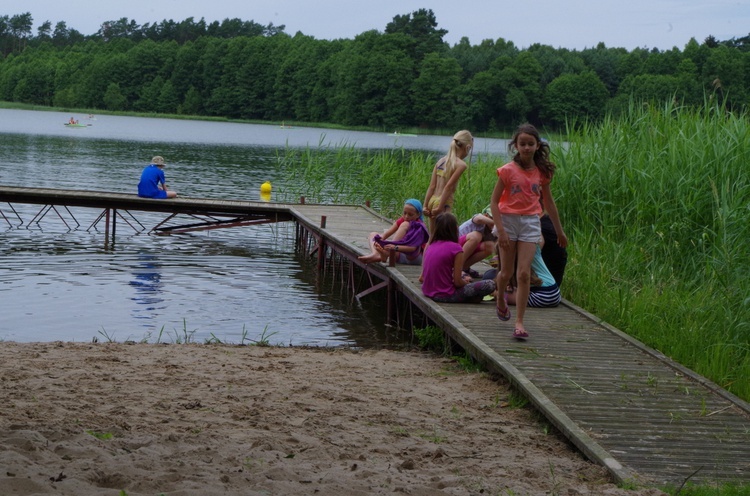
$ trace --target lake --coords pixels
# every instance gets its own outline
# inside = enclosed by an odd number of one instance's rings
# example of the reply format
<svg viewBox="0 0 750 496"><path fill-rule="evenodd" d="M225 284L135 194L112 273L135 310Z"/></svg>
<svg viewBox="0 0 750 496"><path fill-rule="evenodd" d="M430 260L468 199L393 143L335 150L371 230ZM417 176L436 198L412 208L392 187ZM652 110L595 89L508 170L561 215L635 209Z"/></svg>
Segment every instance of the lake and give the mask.
<svg viewBox="0 0 750 496"><path fill-rule="evenodd" d="M8 204L0 204L0 210L10 221L0 218L0 341L98 341L203 342L210 340L237 344L265 340L273 344L301 346L347 345L365 347L402 344L411 340L410 334L387 327L376 295L372 302L353 303L318 280L315 269L295 254L293 223L216 230L174 236L152 236L129 231L119 222L115 243L105 247L102 234L85 230L100 212L80 208L71 212L82 227L70 231L53 211L36 224L20 226ZM155 154L165 156L167 183L185 197L258 200L260 184L271 181L274 193L289 188L289 172L278 166L277 156L287 148L350 146L370 150L401 148L438 155L447 151L450 136L394 136L378 133L267 125L116 116L73 115L84 127L72 128L64 126L72 114L36 111L0 110L0 185L134 193L142 169ZM507 141L477 138L475 153L504 153ZM26 222L39 212L41 206L12 205ZM70 221L63 208L58 214Z"/></svg>

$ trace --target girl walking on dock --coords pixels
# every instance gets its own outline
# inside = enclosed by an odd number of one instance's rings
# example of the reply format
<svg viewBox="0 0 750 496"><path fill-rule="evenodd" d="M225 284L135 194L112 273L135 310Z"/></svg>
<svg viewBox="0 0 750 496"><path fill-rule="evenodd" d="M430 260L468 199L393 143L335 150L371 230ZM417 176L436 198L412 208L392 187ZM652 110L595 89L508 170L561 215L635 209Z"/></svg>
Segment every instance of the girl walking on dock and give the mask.
<svg viewBox="0 0 750 496"><path fill-rule="evenodd" d="M550 152L548 144L542 140L536 128L530 124L522 124L516 131L509 145L510 152L516 151L512 161L497 170L498 179L491 197L491 208L496 227L500 254L500 269L496 282L498 288L506 288L515 270L517 284L516 299L516 319L513 337L523 339L529 336L523 321L530 291L531 264L538 244L542 238L540 219L542 212L542 203L554 226L560 247L566 247L568 241L560 222L556 205L549 186L555 171L555 164L550 161ZM502 321L510 321L511 313L505 298L497 297L497 317Z"/></svg>

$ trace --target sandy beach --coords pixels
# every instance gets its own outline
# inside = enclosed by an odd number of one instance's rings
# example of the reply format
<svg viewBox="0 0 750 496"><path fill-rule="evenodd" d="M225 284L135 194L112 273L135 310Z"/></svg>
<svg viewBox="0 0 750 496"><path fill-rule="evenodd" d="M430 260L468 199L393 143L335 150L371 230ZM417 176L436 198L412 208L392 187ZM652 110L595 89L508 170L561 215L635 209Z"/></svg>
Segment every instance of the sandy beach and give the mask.
<svg viewBox="0 0 750 496"><path fill-rule="evenodd" d="M318 349L188 344L64 343L4 343L0 343L2 398L0 402L1 495L308 495L359 495L400 493L415 495L663 495L651 487L632 490L617 488L602 467L588 461L531 408L513 408L507 383L483 373L466 373L452 361L429 353L380 350Z"/></svg>

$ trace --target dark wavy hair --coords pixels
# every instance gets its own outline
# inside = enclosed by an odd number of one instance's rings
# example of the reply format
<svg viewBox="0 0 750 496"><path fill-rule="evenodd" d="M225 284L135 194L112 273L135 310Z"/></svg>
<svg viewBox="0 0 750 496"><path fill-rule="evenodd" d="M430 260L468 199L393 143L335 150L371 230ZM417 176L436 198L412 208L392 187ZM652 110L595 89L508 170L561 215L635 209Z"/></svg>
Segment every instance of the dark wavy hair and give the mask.
<svg viewBox="0 0 750 496"><path fill-rule="evenodd" d="M550 150L549 145L546 141L541 139L540 135L536 127L528 123L524 123L518 127L508 145L508 149L511 154L516 150L512 160L518 163L520 159L519 153L517 151L516 146L517 140L520 134L527 134L534 137L540 146L536 151L534 155L534 162L539 169L546 178L551 179L554 174L556 166L550 159Z"/></svg>
<svg viewBox="0 0 750 496"><path fill-rule="evenodd" d="M435 227L430 242L440 240L458 242L459 237L458 232L458 222L456 216L449 212L445 212L436 216L435 221L434 219Z"/></svg>

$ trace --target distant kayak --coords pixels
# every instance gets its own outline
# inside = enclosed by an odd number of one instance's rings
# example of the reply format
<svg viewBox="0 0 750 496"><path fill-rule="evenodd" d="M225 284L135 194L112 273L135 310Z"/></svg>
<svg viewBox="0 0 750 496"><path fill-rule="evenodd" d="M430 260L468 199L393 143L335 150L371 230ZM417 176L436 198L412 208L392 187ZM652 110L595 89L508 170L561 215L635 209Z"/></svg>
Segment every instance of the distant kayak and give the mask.
<svg viewBox="0 0 750 496"><path fill-rule="evenodd" d="M401 137L416 137L419 135L415 134L401 133L396 132L394 133L389 133L388 136Z"/></svg>
<svg viewBox="0 0 750 496"><path fill-rule="evenodd" d="M74 124L68 123L64 123L64 125L68 127L81 128L85 127L92 126L92 124L80 124L78 123Z"/></svg>

